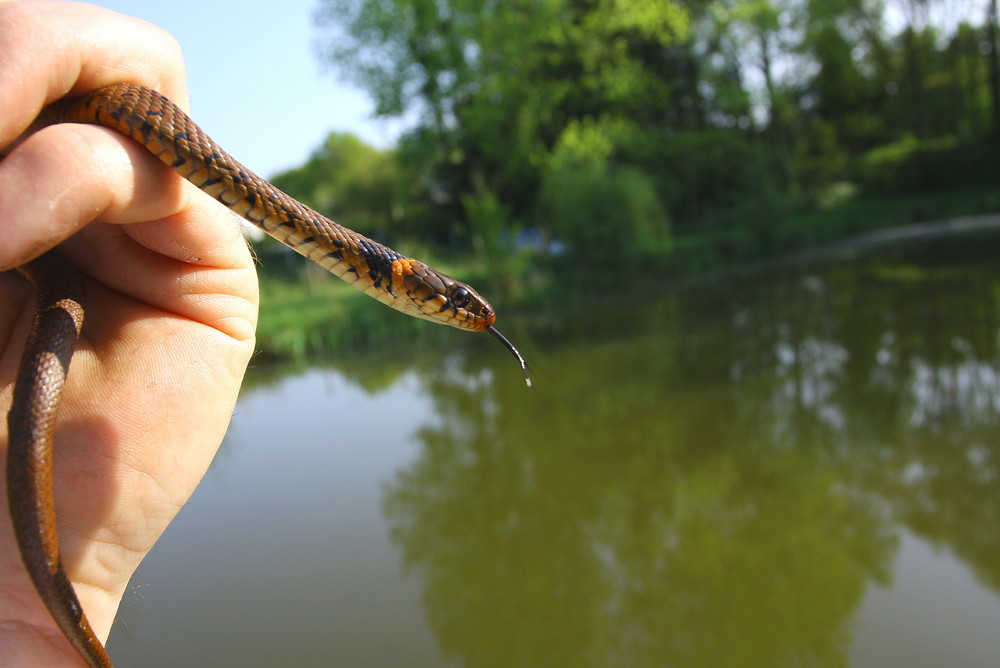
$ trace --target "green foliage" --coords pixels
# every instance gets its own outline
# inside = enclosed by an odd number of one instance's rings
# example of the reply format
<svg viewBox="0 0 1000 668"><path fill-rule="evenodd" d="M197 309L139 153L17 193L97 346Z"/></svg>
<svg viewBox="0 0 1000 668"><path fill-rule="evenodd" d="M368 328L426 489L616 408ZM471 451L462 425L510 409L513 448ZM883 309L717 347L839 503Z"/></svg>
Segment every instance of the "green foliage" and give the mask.
<svg viewBox="0 0 1000 668"><path fill-rule="evenodd" d="M274 185L331 218L348 222L350 227L366 234L384 236L392 232L394 224L402 215L403 199L395 161L392 152L380 151L368 145L351 133L329 133L322 146L315 150L304 165L279 174L271 178Z"/></svg>
<svg viewBox="0 0 1000 668"><path fill-rule="evenodd" d="M370 93L380 114L415 119L396 151L377 162L355 156L348 174L325 154L310 162L310 175L289 175L324 208L379 233L423 237L435 245L472 247L505 285L515 285L528 261L511 253L508 242L519 228L535 227L565 243L573 255L557 269L592 261L657 259L662 267L688 252L695 266L781 251L806 238L792 221L798 215L848 201L855 194L912 193L970 183L996 183L996 143L988 139L1000 132L996 47L983 48L984 25L936 25L916 11L890 33L883 3L867 0L721 0L709 3L647 0L496 2L485 0L322 0L317 22L325 29L325 51L339 70Z"/></svg>
<svg viewBox="0 0 1000 668"><path fill-rule="evenodd" d="M481 254L485 256L492 266L501 263L508 254L503 241L503 233L511 227L509 213L507 209L495 194L484 187L477 192L463 197L462 204L472 227L476 230L475 245Z"/></svg>
<svg viewBox="0 0 1000 668"><path fill-rule="evenodd" d="M680 5L660 0L603 0L583 6L564 2L503 3L469 0L460 2L327 0L320 21L335 24L352 38L330 40L330 55L375 96L380 113L393 114L416 111L421 121L404 143L420 147L400 154L422 165L427 178L426 196L440 202L450 215L464 215L461 202L485 187L502 200L514 219L522 219L536 207L541 171L568 123L622 109L621 117L641 116L654 123L669 95L669 82L648 66L649 55L665 51L687 35L690 26L687 13Z"/></svg>
<svg viewBox="0 0 1000 668"><path fill-rule="evenodd" d="M920 140L908 134L898 141L872 149L863 156L861 161L864 186L871 192L892 194L912 193L981 184L996 184L1000 176L1000 161L997 140L980 141L973 144L959 144L954 137L943 137L925 140Z"/></svg>
<svg viewBox="0 0 1000 668"><path fill-rule="evenodd" d="M471 228L475 231L474 246L480 256L485 258L487 272L492 286L510 298L522 297L523 289L518 280L523 276L523 256L513 252L504 235L514 227L508 209L493 192L482 186L477 192L466 195L462 198L462 204Z"/></svg>
<svg viewBox="0 0 1000 668"><path fill-rule="evenodd" d="M608 160L614 150L614 142L610 135L621 130L621 124L612 124L610 129L588 121L569 125L556 147L544 176L538 220L569 246L573 258L582 260L584 265L607 267L609 263L646 258L668 251L670 238L668 218L650 175L634 167L616 166Z"/></svg>
<svg viewBox="0 0 1000 668"><path fill-rule="evenodd" d="M757 197L764 188L773 187L774 171L767 163L764 151L760 144L743 135L717 129L679 133L667 141L655 142L656 149L649 159L667 174L661 186L668 201L673 203L678 233L703 231L717 229L719 216L733 209L746 199Z"/></svg>

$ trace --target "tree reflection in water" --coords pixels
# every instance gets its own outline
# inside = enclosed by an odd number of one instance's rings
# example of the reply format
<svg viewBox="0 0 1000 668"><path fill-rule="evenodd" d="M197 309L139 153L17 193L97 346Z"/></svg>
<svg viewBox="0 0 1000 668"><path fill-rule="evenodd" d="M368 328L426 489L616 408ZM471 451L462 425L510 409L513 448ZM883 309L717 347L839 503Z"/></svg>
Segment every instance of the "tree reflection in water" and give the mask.
<svg viewBox="0 0 1000 668"><path fill-rule="evenodd" d="M998 242L979 240L917 251L835 262L684 290L634 305L595 308L537 334L537 386L527 392L516 373L491 376L496 360L477 359L430 376L425 384L439 411L421 430L422 455L387 488L385 512L408 569L423 578L425 608L445 655L467 666L682 666L847 665L852 618L869 584L888 581L901 527L959 555L989 588L1000 590L1000 486L998 480L1000 274L994 268Z"/></svg>

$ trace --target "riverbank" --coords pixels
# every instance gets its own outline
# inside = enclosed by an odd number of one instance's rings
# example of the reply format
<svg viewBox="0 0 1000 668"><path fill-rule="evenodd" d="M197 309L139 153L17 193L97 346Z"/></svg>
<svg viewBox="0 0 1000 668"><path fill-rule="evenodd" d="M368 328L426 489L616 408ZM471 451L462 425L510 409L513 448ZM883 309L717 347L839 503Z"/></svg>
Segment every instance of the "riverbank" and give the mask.
<svg viewBox="0 0 1000 668"><path fill-rule="evenodd" d="M636 282L664 285L755 273L783 263L809 262L847 252L870 250L923 238L980 232L1000 228L1000 214L983 212L1000 211L1000 191L976 189L904 198L883 198L849 202L777 222L770 245L731 235L724 238L708 235L679 240L671 254L651 261L651 268L640 277L617 274L615 286L596 279L591 285L562 258L540 257L530 264L520 257L495 272L503 275L490 281L482 262L431 263L483 290L503 314L518 311L552 312L551 304L593 299L594 294L636 288ZM259 359L269 361L296 362L342 354L345 350L419 345L430 340L440 341L440 330L413 318L406 318L342 283L310 267L304 273L305 279L271 276L262 278L261 316L258 331Z"/></svg>

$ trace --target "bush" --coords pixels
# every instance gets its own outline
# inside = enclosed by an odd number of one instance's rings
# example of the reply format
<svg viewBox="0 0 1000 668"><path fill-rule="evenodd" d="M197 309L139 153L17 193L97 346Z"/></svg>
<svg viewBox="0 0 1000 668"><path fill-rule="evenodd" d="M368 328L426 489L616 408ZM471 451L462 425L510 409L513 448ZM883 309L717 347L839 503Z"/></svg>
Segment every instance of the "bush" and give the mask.
<svg viewBox="0 0 1000 668"><path fill-rule="evenodd" d="M668 252L670 239L668 219L651 178L636 168L592 165L561 168L548 173L543 184L541 210L545 218L544 222L567 247L571 260L602 263L636 260Z"/></svg>
<svg viewBox="0 0 1000 668"><path fill-rule="evenodd" d="M569 125L561 137L545 171L538 210L540 226L548 229L568 247L570 261L607 263L638 259L668 252L670 243L668 216L657 192L653 178L636 167L613 165L611 156L624 131L621 125L586 121Z"/></svg>
<svg viewBox="0 0 1000 668"><path fill-rule="evenodd" d="M899 141L872 149L861 160L864 189L870 192L882 194L918 193L972 185L985 185L996 184L1000 173L1000 161L997 157L997 140L960 144L951 138L919 140L912 136L907 136Z"/></svg>

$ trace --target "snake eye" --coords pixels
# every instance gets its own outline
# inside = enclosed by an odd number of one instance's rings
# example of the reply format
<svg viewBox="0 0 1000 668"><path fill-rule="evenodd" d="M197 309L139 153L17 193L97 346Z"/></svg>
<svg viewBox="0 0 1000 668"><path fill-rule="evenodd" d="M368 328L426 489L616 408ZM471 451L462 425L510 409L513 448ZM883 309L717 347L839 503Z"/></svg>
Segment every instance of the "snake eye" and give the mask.
<svg viewBox="0 0 1000 668"><path fill-rule="evenodd" d="M471 299L471 292L467 289L463 287L459 287L453 291L450 300L451 304L455 307L459 308L463 308L468 304Z"/></svg>

